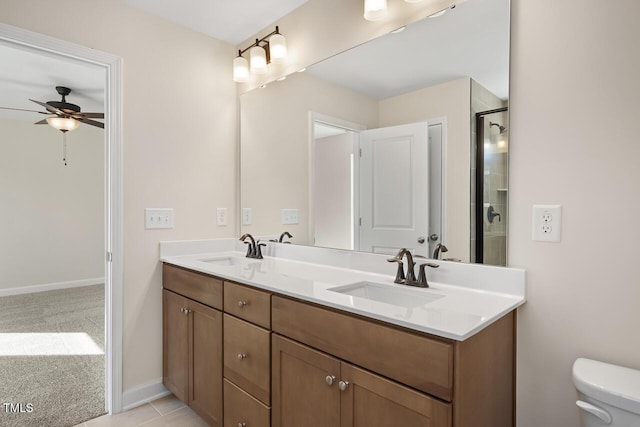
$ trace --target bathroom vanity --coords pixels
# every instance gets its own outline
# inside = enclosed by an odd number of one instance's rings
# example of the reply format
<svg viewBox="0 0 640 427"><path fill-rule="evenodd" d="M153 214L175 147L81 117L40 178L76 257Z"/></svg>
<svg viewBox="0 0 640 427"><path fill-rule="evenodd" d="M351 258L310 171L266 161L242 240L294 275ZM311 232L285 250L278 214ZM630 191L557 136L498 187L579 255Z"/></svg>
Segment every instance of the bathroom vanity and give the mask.
<svg viewBox="0 0 640 427"><path fill-rule="evenodd" d="M263 260L250 260L237 251L210 251L176 256L169 249L163 259L163 380L167 388L196 411L212 426L242 427L355 426L492 426L514 426L515 308L524 302L524 296L480 289L460 289L432 280L430 297L420 301L420 289L410 290L414 305L401 298L405 287L392 284L393 276L269 255ZM387 289L401 296L397 300L379 301L392 295L384 293ZM521 277L523 290L524 273L515 269L510 280ZM266 252L276 254L284 245L275 244ZM318 248L286 248L289 252L314 250ZM452 273L467 266L452 266ZM456 306L447 308L447 298ZM474 308L468 301L485 307Z"/></svg>

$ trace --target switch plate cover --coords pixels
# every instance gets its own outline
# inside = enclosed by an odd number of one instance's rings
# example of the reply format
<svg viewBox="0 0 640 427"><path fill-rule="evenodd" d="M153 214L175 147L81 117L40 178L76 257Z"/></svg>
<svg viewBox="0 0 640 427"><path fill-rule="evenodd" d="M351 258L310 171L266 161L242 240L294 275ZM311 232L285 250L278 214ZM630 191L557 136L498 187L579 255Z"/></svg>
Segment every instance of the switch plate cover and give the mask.
<svg viewBox="0 0 640 427"><path fill-rule="evenodd" d="M242 225L251 225L252 223L252 208L242 208Z"/></svg>
<svg viewBox="0 0 640 427"><path fill-rule="evenodd" d="M282 223L283 225L287 225L298 224L299 222L299 218L298 209L282 209Z"/></svg>
<svg viewBox="0 0 640 427"><path fill-rule="evenodd" d="M173 208L145 208L145 229L167 229L174 228L174 213Z"/></svg>

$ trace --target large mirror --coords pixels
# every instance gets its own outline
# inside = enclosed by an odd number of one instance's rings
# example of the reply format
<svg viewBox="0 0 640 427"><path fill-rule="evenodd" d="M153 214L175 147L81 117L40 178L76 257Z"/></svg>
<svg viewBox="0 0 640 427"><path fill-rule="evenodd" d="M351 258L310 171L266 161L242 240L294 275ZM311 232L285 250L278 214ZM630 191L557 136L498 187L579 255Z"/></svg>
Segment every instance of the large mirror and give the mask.
<svg viewBox="0 0 640 427"><path fill-rule="evenodd" d="M428 257L506 266L508 145L509 0L466 0L441 16L426 19L325 60L279 81L241 95L241 233L276 236L287 230L293 237L290 243L391 254L403 246Z"/></svg>

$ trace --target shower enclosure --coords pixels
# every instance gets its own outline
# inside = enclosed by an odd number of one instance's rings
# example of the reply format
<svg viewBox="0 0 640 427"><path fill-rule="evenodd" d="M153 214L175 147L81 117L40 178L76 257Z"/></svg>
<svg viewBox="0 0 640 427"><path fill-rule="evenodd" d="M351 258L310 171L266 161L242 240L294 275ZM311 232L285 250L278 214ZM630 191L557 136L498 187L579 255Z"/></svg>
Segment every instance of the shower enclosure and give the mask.
<svg viewBox="0 0 640 427"><path fill-rule="evenodd" d="M508 106L475 113L475 182L471 182L475 193L475 201L472 211L472 222L474 226L472 234L471 257L474 262L502 266L506 266L507 259L508 187L508 154L509 146L507 125L508 121Z"/></svg>

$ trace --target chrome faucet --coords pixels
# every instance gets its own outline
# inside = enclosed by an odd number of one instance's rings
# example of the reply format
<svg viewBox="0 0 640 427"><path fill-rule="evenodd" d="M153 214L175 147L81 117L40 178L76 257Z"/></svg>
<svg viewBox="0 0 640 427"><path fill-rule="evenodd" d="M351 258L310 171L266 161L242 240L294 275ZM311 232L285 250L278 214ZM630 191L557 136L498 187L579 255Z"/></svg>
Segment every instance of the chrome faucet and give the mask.
<svg viewBox="0 0 640 427"><path fill-rule="evenodd" d="M410 286L423 287L428 287L427 276L426 278L425 267L428 266L432 268L438 268L439 265L431 263L425 263L420 265L419 275L417 279L416 278L414 269L415 265L414 258L425 258L424 256L418 255L413 255L410 251L402 247L395 257L387 260L389 262L394 262L398 264L398 267L394 283L403 284ZM406 274L405 276L403 261L405 256L407 259L407 265Z"/></svg>
<svg viewBox="0 0 640 427"><path fill-rule="evenodd" d="M263 256L261 252L261 247L266 246L266 244L262 243L258 240L257 242L251 234L247 233L243 235L238 239L248 245L246 256L248 258L263 259ZM246 239L251 239L248 243Z"/></svg>

